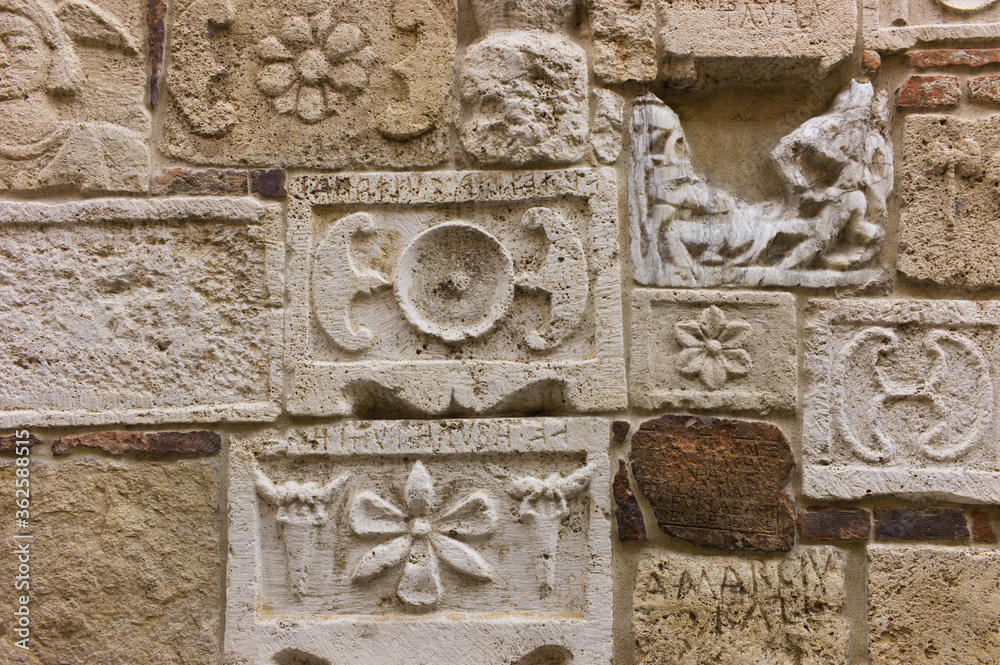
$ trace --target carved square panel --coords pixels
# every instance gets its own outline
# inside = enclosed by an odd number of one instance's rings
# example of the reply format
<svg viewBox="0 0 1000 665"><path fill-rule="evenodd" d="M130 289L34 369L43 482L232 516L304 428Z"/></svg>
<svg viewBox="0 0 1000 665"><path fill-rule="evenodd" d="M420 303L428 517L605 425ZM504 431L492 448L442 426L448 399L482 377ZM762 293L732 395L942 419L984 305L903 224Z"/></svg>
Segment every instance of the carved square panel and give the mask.
<svg viewBox="0 0 1000 665"><path fill-rule="evenodd" d="M871 49L896 51L913 47L922 43L932 43L946 40L952 43L971 42L975 40L996 39L1000 34L1000 7L995 0L863 0L863 14L865 47Z"/></svg>
<svg viewBox="0 0 1000 665"><path fill-rule="evenodd" d="M287 334L285 364L295 373L287 409L296 414L325 415L408 413L454 414L528 410L585 412L621 408L625 401L619 274L616 254L617 218L613 170L584 170L508 173L497 172L331 175L301 176L290 180Z"/></svg>
<svg viewBox="0 0 1000 665"><path fill-rule="evenodd" d="M514 420L356 421L334 426L237 436L231 446L229 557L226 650L230 662L268 663L295 656L323 662L369 662L375 653L391 653L396 664L472 662L483 665L507 665L527 655L584 663L610 662L611 622L608 420L582 418Z"/></svg>
<svg viewBox="0 0 1000 665"><path fill-rule="evenodd" d="M665 407L680 409L728 409L766 413L776 410L793 411L796 403L796 357L794 297L789 294L771 293L729 293L694 291L635 289L632 294L630 399L635 406L650 410Z"/></svg>
<svg viewBox="0 0 1000 665"><path fill-rule="evenodd" d="M803 491L810 497L826 499L850 499L876 495L912 495L968 502L996 503L1000 498L1000 440L997 429L997 399L996 370L1000 356L1000 310L995 302L932 301L819 300L810 305L805 335L808 385L804 398L803 451Z"/></svg>

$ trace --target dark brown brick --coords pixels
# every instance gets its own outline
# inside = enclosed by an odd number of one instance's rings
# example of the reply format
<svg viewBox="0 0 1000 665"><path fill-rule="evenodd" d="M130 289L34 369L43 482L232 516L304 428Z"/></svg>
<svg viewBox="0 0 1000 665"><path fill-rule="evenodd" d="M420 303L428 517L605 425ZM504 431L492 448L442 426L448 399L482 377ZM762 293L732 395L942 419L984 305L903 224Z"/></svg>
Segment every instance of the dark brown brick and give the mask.
<svg viewBox="0 0 1000 665"><path fill-rule="evenodd" d="M954 106L960 102L961 92L957 77L938 75L917 75L909 78L902 87L897 97L897 106L903 108L937 108Z"/></svg>
<svg viewBox="0 0 1000 665"><path fill-rule="evenodd" d="M174 195L178 194L193 195L246 195L248 191L247 172L242 170L227 170L215 169L195 170L184 168L167 168L153 178L150 192L154 195Z"/></svg>
<svg viewBox="0 0 1000 665"><path fill-rule="evenodd" d="M939 49L931 50L911 51L906 54L907 61L912 66L920 68L959 66L978 67L1000 62L1000 49Z"/></svg>
<svg viewBox="0 0 1000 665"><path fill-rule="evenodd" d="M803 539L813 541L850 541L869 540L871 533L871 517L867 510L859 509L811 508L806 512L798 514L797 523L799 536Z"/></svg>
<svg viewBox="0 0 1000 665"><path fill-rule="evenodd" d="M146 15L148 46L150 63L150 78L149 82L150 96L150 106L155 109L158 104L160 79L164 57L165 31L165 23L167 0L147 0L146 9Z"/></svg>
<svg viewBox="0 0 1000 665"><path fill-rule="evenodd" d="M612 424L612 440L617 443L624 442L628 434L631 425L625 421L614 421Z"/></svg>
<svg viewBox="0 0 1000 665"><path fill-rule="evenodd" d="M15 435L0 436L0 453L5 453L16 452L17 444L18 441L27 441L26 445L22 442L22 446L32 447L33 446L40 443L40 439L36 436L30 433L27 438L20 438Z"/></svg>
<svg viewBox="0 0 1000 665"><path fill-rule="evenodd" d="M964 511L954 507L933 507L921 509L914 507L876 507L874 511L875 523L875 539L879 541L894 540L965 540L970 538Z"/></svg>
<svg viewBox="0 0 1000 665"><path fill-rule="evenodd" d="M983 77L976 77L968 79L969 96L972 101L989 103L994 104L1000 104L1000 76L985 76Z"/></svg>
<svg viewBox="0 0 1000 665"><path fill-rule="evenodd" d="M985 511L977 509L971 509L969 514L972 524L972 537L975 542L990 543L997 543L997 538L991 524L989 516Z"/></svg>
<svg viewBox="0 0 1000 665"><path fill-rule="evenodd" d="M287 197L287 192L285 188L286 174L285 170L280 168L275 169L257 170L250 171L251 185L251 191L265 198L279 199Z"/></svg>
<svg viewBox="0 0 1000 665"><path fill-rule="evenodd" d="M785 490L795 464L788 441L778 427L767 423L688 416L665 416L643 423L631 438L631 462L638 489L648 498L660 527L664 532L698 545L723 549L753 549L765 551L788 551L794 545L795 523L794 505Z"/></svg>
<svg viewBox="0 0 1000 665"><path fill-rule="evenodd" d="M145 432L105 431L58 438L52 444L53 455L62 455L77 447L97 448L116 456L131 452L138 452L156 455L179 454L210 454L219 452L221 448L221 437L219 433L210 431L168 432Z"/></svg>
<svg viewBox="0 0 1000 665"><path fill-rule="evenodd" d="M613 492L616 505L615 512L618 530L619 541L633 541L645 539L647 534L641 510L636 498L630 486L625 462L620 460L619 469L613 480Z"/></svg>
<svg viewBox="0 0 1000 665"><path fill-rule="evenodd" d="M881 66L881 60L880 55L875 51L867 50L863 52L862 59L862 69L866 76L871 77L875 75Z"/></svg>

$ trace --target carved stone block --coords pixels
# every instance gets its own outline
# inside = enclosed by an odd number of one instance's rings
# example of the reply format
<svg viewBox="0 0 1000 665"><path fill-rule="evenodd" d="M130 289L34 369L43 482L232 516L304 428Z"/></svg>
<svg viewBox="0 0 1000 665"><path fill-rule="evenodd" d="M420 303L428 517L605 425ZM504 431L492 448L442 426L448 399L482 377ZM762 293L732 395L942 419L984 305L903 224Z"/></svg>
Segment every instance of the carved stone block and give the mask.
<svg viewBox="0 0 1000 665"><path fill-rule="evenodd" d="M591 412L624 407L625 393L613 171L606 169L516 173L482 172L299 176L290 180L288 292L285 365L295 373L287 408L297 414L324 415L408 413L457 414L528 410Z"/></svg>
<svg viewBox="0 0 1000 665"><path fill-rule="evenodd" d="M632 437L630 459L638 488L651 504L659 526L664 532L698 545L725 549L790 550L794 544L795 514L792 500L785 491L795 464L788 441L778 427L766 423L687 416L664 416L643 423Z"/></svg>
<svg viewBox="0 0 1000 665"><path fill-rule="evenodd" d="M791 294L763 293L724 293L704 291L661 291L637 289L632 292L630 399L633 405L646 409L666 407L681 409L727 409L768 413L774 410L793 411L797 400L796 336L794 298Z"/></svg>
<svg viewBox="0 0 1000 665"><path fill-rule="evenodd" d="M805 331L805 355L808 383L804 397L803 450L803 491L807 496L824 499L856 499L874 495L919 496L976 503L1000 502L1000 439L997 432L997 393L995 373L1000 352L1000 309L996 302L928 301L821 300L810 303Z"/></svg>
<svg viewBox="0 0 1000 665"><path fill-rule="evenodd" d="M987 40L995 40L1000 34L1000 7L992 0L863 0L863 36L865 47L882 51L899 51L924 44L957 43L963 42L973 44Z"/></svg>
<svg viewBox="0 0 1000 665"><path fill-rule="evenodd" d="M150 118L144 106L146 79L143 3L114 0L50 3L46 0L1 0L0 5L0 31L5 47L2 81L0 85L0 190L28 190L46 188L70 188L78 192L140 192L148 190Z"/></svg>
<svg viewBox="0 0 1000 665"><path fill-rule="evenodd" d="M784 556L753 559L730 556L700 556L646 551L639 560L633 600L632 624L636 642L635 665L658 665L668 663L765 663L769 665L847 665L849 654L849 629L841 614L845 599L845 562L842 554L833 547L802 547Z"/></svg>
<svg viewBox="0 0 1000 665"><path fill-rule="evenodd" d="M868 588L869 654L871 665L907 665L920 662L932 662L947 665L994 662L1000 649L1000 551L950 547L908 547L873 545L868 548Z"/></svg>
<svg viewBox="0 0 1000 665"><path fill-rule="evenodd" d="M441 162L446 153L456 38L454 3L432 0L354 1L346 3L284 0L264 3L249 0L181 0L171 4L171 64L166 78L171 100L164 126L164 151L173 156L201 164L258 164L338 168L352 165L427 166Z"/></svg>
<svg viewBox="0 0 1000 665"><path fill-rule="evenodd" d="M607 453L609 422L595 418L510 420L356 421L335 426L238 436L231 444L229 561L225 649L232 661L284 662L296 654L305 662L368 662L375 653L391 653L398 664L474 662L483 665L505 665L515 662L609 662L611 657L610 483Z"/></svg>
<svg viewBox="0 0 1000 665"><path fill-rule="evenodd" d="M58 204L0 202L0 257L5 275L0 290L0 327L7 331L7 342L0 346L0 364L7 368L0 403L0 427L273 419L278 414L282 248L279 244L280 209L245 198L172 198L159 200L98 199Z"/></svg>
<svg viewBox="0 0 1000 665"><path fill-rule="evenodd" d="M949 286L970 287L990 287L1000 285L1000 259L996 250L1000 233L1000 115L972 121L946 116L912 115L905 119L901 177L901 201L898 270L909 277Z"/></svg>

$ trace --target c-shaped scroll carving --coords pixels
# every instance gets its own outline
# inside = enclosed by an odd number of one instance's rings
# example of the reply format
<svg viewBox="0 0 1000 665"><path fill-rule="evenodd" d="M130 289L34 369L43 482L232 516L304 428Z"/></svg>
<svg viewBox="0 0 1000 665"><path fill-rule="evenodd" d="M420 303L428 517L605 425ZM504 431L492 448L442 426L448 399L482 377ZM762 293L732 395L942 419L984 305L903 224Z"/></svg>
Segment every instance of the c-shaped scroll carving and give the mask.
<svg viewBox="0 0 1000 665"><path fill-rule="evenodd" d="M328 231L316 248L312 267L313 306L320 324L335 343L346 351L355 352L369 349L375 343L375 334L368 328L360 325L357 330L351 325L350 314L351 301L358 295L375 293L379 289L390 287L390 282L376 270L359 270L353 260L351 253L352 240L357 236L374 234L377 230L374 218L369 213L355 213L340 220Z"/></svg>
<svg viewBox="0 0 1000 665"><path fill-rule="evenodd" d="M550 244L540 273L524 273L518 278L517 286L529 290L540 290L550 294L550 321L542 329L531 331L526 337L526 342L531 349L539 351L555 348L578 327L585 311L589 291L587 267L582 244L560 214L545 208L532 208L525 213L521 220L523 225L530 229L542 228Z"/></svg>
<svg viewBox="0 0 1000 665"><path fill-rule="evenodd" d="M226 69L219 63L211 47L209 36L216 30L230 26L235 19L235 11L229 0L196 0L178 16L173 25L172 52L172 61L168 79L170 91L181 112L190 124L194 132L202 136L215 137L225 135L236 123L236 106L229 101L217 99L220 80L227 75Z"/></svg>
<svg viewBox="0 0 1000 665"><path fill-rule="evenodd" d="M885 378L877 364L880 356L896 351L900 345L894 332L881 328L867 328L859 333L838 352L832 371L834 377L834 393L833 426L858 457L870 463L881 463L890 460L895 452L893 443L880 426L882 408L886 397Z"/></svg>

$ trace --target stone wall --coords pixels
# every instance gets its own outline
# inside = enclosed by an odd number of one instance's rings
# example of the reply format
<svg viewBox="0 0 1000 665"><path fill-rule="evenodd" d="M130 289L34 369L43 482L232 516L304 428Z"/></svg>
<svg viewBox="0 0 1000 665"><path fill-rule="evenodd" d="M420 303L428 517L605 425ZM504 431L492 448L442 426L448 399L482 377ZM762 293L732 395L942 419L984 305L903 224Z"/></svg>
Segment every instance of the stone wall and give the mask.
<svg viewBox="0 0 1000 665"><path fill-rule="evenodd" d="M512 665L964 665L1000 663L1000 253L1000 8L988 0L458 0L0 0L0 475L0 662L51 665L331 665L345 663Z"/></svg>

